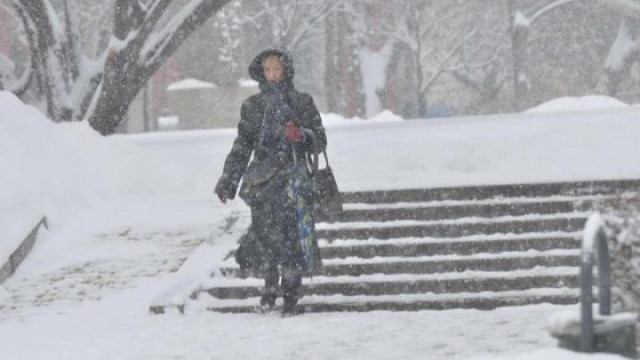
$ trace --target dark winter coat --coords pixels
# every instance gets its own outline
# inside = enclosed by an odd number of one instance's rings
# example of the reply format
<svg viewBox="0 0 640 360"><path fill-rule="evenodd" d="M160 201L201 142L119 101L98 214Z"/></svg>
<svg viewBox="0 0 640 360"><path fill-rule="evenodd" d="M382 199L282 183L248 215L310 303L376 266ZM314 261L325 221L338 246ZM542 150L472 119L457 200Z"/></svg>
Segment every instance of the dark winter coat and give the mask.
<svg viewBox="0 0 640 360"><path fill-rule="evenodd" d="M321 264L317 247L317 242L313 243L315 260L313 269L307 268L302 251L297 245L298 232L296 216L296 202L292 197L292 191L289 186L293 161L306 161L305 155L313 151L313 137L319 146L319 152L326 148L326 135L317 109L310 95L296 91L292 81L294 73L291 58L286 52L279 50L268 50L261 53L254 59L249 68L250 76L260 84L261 93L250 97L243 102L237 136L224 164L223 173L216 186L215 191L221 198L233 199L237 192L239 184L249 165L250 159L252 168L260 168L259 163L268 164L269 170L273 158L284 159L284 166L277 168L276 174L269 178L267 190L261 192L267 194L262 201L250 203L252 215L252 225L245 239L255 239L238 250L237 259L240 265L264 272L266 293L275 292L278 285L278 265L292 276L283 276L282 285L285 296L299 293L302 269L312 272L317 270ZM284 79L278 83L266 82L263 72L262 64L264 57L277 54L283 61ZM290 121L302 128L306 138L302 144L291 145L285 137L285 124ZM307 192L308 196L308 204L312 201L311 192Z"/></svg>
<svg viewBox="0 0 640 360"><path fill-rule="evenodd" d="M269 86L264 77L262 67L262 61L264 57L275 54L281 57L284 63L284 78L283 82L285 99L292 112L288 121L292 121L301 127L306 135L304 143L297 147L296 159L305 159L304 152L313 152L311 139L313 134L319 146L319 150L323 151L326 146L326 135L320 116L311 96L305 93L298 92L294 87L292 82L294 71L290 56L284 51L273 49L260 53L252 62L249 68L249 75L260 84L261 92L246 99L241 106L241 117L238 126L238 134L224 164L223 173L218 182L215 189L215 193L231 200L235 197L239 183L247 167L252 156L254 162L263 161L267 156L272 155L280 151L285 151L289 160L293 159L291 148L284 137L284 124L274 124L270 130L272 134L271 141L265 141L265 146L260 146L259 142L261 135L265 113L269 106Z"/></svg>

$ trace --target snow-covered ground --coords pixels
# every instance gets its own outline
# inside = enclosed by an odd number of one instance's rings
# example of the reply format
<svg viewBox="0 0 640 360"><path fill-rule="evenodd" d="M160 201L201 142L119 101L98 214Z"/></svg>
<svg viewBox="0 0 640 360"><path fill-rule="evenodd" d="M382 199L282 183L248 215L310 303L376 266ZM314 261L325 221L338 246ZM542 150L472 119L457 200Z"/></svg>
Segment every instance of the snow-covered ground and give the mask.
<svg viewBox="0 0 640 360"><path fill-rule="evenodd" d="M212 190L235 134L234 129L100 137L84 123L54 124L9 94L0 91L0 263L4 263L16 244L44 214L51 224L48 231L42 230L31 254L15 274L0 287L0 352L3 358L31 359L372 359L422 358L429 359L610 359L616 356L577 354L557 349L547 330L549 316L559 311L578 311L574 306L542 305L486 311L473 310L315 314L283 319L275 315L227 315L202 312L196 304L187 307L185 314L149 315L148 306L155 301L166 300L205 279L247 226L248 209L239 200L223 205L214 200ZM385 112L372 121L342 119L335 115L323 115L329 136L329 156L342 190L380 189L595 179L640 178L640 110L599 96L580 99L561 99L523 114L405 121Z"/></svg>

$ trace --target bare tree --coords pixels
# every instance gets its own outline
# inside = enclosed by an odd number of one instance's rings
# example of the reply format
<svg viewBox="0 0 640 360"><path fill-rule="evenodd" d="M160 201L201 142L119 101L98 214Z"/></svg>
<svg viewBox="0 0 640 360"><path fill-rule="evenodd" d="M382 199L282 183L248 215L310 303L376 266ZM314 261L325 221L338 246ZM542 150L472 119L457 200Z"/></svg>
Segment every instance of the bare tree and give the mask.
<svg viewBox="0 0 640 360"><path fill-rule="evenodd" d="M520 103L526 100L528 96L530 88L530 82L528 76L529 60L528 53L530 29L538 20L547 14L564 6L582 0L566 0L538 1L530 8L526 9L522 7L521 2L514 0L507 0L507 6L511 24L512 58L514 89L516 101Z"/></svg>
<svg viewBox="0 0 640 360"><path fill-rule="evenodd" d="M620 15L621 19L616 38L611 45L604 67L607 75L606 83L608 95L615 96L619 91L623 81L630 70L632 63L638 60L640 55L640 1L634 0L590 0L593 2L604 7L612 12Z"/></svg>
<svg viewBox="0 0 640 360"><path fill-rule="evenodd" d="M590 0L591 2L605 6L611 10L621 14L622 15L632 18L640 19L640 1L634 0Z"/></svg>
<svg viewBox="0 0 640 360"><path fill-rule="evenodd" d="M112 134L125 116L130 104L149 78L176 50L189 35L231 0L190 0L170 15L167 10L175 0L115 0L111 3L113 23L111 33L104 49L97 49L97 54L87 54L83 47L79 19L79 0L61 0L57 7L49 0L9 0L21 20L30 49L31 65L13 84L7 86L11 89L33 88L45 103L47 115L55 121L75 121L86 120L103 135Z"/></svg>
<svg viewBox="0 0 640 360"><path fill-rule="evenodd" d="M325 69L324 80L328 111L342 114L348 117L365 117L363 84L359 58L357 52L359 43L364 36L362 29L362 12L358 10L358 2L352 1L343 6L340 11L336 11L325 18Z"/></svg>
<svg viewBox="0 0 640 360"><path fill-rule="evenodd" d="M413 59L415 75L415 96L417 100L417 115L421 117L426 115L428 106L427 93L442 75L459 67L463 63L462 51L464 46L481 46L479 41L470 41L478 32L477 26L472 25L472 16L479 16L476 11L486 11L478 7L482 3L476 2L450 1L445 3L428 0L410 0L402 3L394 12L395 16L394 22L388 30L393 40L407 49Z"/></svg>
<svg viewBox="0 0 640 360"><path fill-rule="evenodd" d="M640 20L627 17L623 17L616 37L611 47L607 58L604 65L605 71L607 75L607 90L610 96L616 95L619 91L624 79L629 72L633 62L638 60L640 53Z"/></svg>
<svg viewBox="0 0 640 360"><path fill-rule="evenodd" d="M256 30L265 32L276 46L289 49L294 52L302 46L303 42L310 39L312 34L320 34L326 17L339 9L347 0L252 0L251 4L247 4L247 9L256 9L244 15L243 22L254 25Z"/></svg>
<svg viewBox="0 0 640 360"><path fill-rule="evenodd" d="M240 1L236 0L230 3L221 11L217 15L214 19L214 27L223 40L222 46L218 48L219 57L218 59L228 74L225 80L237 80L240 76L241 71L238 62L241 57L242 48L241 43L242 9Z"/></svg>

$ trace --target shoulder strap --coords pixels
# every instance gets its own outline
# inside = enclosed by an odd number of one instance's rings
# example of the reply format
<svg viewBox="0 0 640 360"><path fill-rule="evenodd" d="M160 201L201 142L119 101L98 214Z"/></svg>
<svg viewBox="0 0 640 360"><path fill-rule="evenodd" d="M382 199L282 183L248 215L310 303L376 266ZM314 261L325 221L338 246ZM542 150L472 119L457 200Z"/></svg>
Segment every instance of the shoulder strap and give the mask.
<svg viewBox="0 0 640 360"><path fill-rule="evenodd" d="M312 167L311 172L312 176L316 174L319 169L319 163L320 159L319 157L320 153L319 148L320 147L318 142L316 139L315 135L312 134L313 154L311 161ZM326 167L330 167L327 153L325 148L322 152L322 153L325 159Z"/></svg>
<svg viewBox="0 0 640 360"><path fill-rule="evenodd" d="M291 105L293 105L293 110L297 117L299 114L299 97L300 99L298 92L295 90L291 90L288 92L288 96L291 102Z"/></svg>
<svg viewBox="0 0 640 360"><path fill-rule="evenodd" d="M261 100L263 107L263 112L262 114L260 128L259 132L258 141L254 150L256 152L261 149L264 145L264 140L266 124L266 116L269 105L268 103L260 93L261 97L260 100Z"/></svg>

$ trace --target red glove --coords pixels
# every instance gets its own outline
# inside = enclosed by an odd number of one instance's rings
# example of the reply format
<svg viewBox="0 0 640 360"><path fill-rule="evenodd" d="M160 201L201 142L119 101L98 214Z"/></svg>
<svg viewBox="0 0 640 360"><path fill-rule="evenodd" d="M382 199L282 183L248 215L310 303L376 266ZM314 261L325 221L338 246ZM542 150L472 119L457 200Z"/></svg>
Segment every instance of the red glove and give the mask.
<svg viewBox="0 0 640 360"><path fill-rule="evenodd" d="M285 132L287 140L294 143L300 143L304 141L304 135L300 127L296 125L292 122L287 122Z"/></svg>

